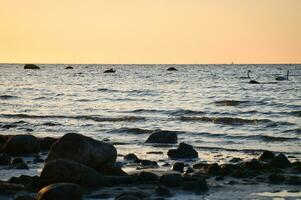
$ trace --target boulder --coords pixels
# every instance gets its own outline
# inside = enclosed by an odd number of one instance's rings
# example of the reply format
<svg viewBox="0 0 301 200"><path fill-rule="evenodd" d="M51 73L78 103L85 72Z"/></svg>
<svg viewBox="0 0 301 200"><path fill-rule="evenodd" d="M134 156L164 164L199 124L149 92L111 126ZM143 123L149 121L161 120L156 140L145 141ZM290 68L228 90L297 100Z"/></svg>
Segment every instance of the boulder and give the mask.
<svg viewBox="0 0 301 200"><path fill-rule="evenodd" d="M25 64L24 69L40 69L40 67L34 64Z"/></svg>
<svg viewBox="0 0 301 200"><path fill-rule="evenodd" d="M176 173L167 173L169 174L165 174L160 177L159 181L163 184L168 187L176 187L181 186L182 182L183 182L183 178L180 174Z"/></svg>
<svg viewBox="0 0 301 200"><path fill-rule="evenodd" d="M269 151L265 151L260 155L259 160L263 161L267 161L271 160L275 158L275 154L273 152Z"/></svg>
<svg viewBox="0 0 301 200"><path fill-rule="evenodd" d="M49 137L46 137L38 139L40 140L40 147L42 151L49 151L54 143L59 139L55 138Z"/></svg>
<svg viewBox="0 0 301 200"><path fill-rule="evenodd" d="M64 69L73 69L73 67L71 66L69 66Z"/></svg>
<svg viewBox="0 0 301 200"><path fill-rule="evenodd" d="M140 162L140 160L135 154L131 153L129 154L128 154L124 156L124 160L127 160L135 162Z"/></svg>
<svg viewBox="0 0 301 200"><path fill-rule="evenodd" d="M176 149L170 149L167 154L170 158L181 159L187 159L198 158L198 153L191 145L181 142L183 143L180 143L178 148Z"/></svg>
<svg viewBox="0 0 301 200"><path fill-rule="evenodd" d="M183 182L182 189L185 190L197 192L197 193L202 192L208 190L208 186L206 181L207 180L201 177L199 177L194 180L186 181Z"/></svg>
<svg viewBox="0 0 301 200"><path fill-rule="evenodd" d="M40 178L40 182L41 186L46 186L50 184L62 182L66 182L75 183L84 186L94 186L101 185L102 181L102 175L95 170L87 166L77 162L69 160L59 159L57 160L49 161L44 167L41 173Z"/></svg>
<svg viewBox="0 0 301 200"><path fill-rule="evenodd" d="M117 71L112 68L109 69L105 70L104 73L115 73Z"/></svg>
<svg viewBox="0 0 301 200"><path fill-rule="evenodd" d="M270 161L270 165L275 168L288 168L292 166L291 162L290 162L284 154L280 153L279 155Z"/></svg>
<svg viewBox="0 0 301 200"><path fill-rule="evenodd" d="M254 159L244 162L244 167L249 170L253 170L258 171L263 169L263 167L261 163L257 160L255 159Z"/></svg>
<svg viewBox="0 0 301 200"><path fill-rule="evenodd" d="M155 174L151 172L143 171L139 173L137 177L137 180L141 182L154 182L158 181L159 178L158 175Z"/></svg>
<svg viewBox="0 0 301 200"><path fill-rule="evenodd" d="M15 135L11 137L10 137L4 145L2 151L9 154L14 155L21 155L28 154L39 153L40 149L40 143L38 139L34 136L30 135Z"/></svg>
<svg viewBox="0 0 301 200"><path fill-rule="evenodd" d="M182 162L177 162L173 164L172 169L174 171L183 172L184 170L184 163Z"/></svg>
<svg viewBox="0 0 301 200"><path fill-rule="evenodd" d="M250 80L249 83L250 84L261 84L259 82L254 80Z"/></svg>
<svg viewBox="0 0 301 200"><path fill-rule="evenodd" d="M4 153L5 154L1 154L0 157L0 165L7 165L11 164L11 158L8 154Z"/></svg>
<svg viewBox="0 0 301 200"><path fill-rule="evenodd" d="M107 163L103 165L99 168L96 170L103 174L107 175L120 176L125 176L128 174L122 170L120 165L119 165L115 163Z"/></svg>
<svg viewBox="0 0 301 200"><path fill-rule="evenodd" d="M174 67L170 67L166 70L169 71L179 71Z"/></svg>
<svg viewBox="0 0 301 200"><path fill-rule="evenodd" d="M80 186L76 184L70 183L59 183L55 184L52 184L45 187L41 189L37 195L37 196L36 200L82 200L82 191Z"/></svg>
<svg viewBox="0 0 301 200"><path fill-rule="evenodd" d="M58 159L69 159L96 169L96 170L100 168L105 164L110 163L114 163L116 159L117 155L117 151L113 145L105 142L95 140L91 138L78 134L73 133L69 133L60 138L52 147L45 162L47 162Z"/></svg>
<svg viewBox="0 0 301 200"><path fill-rule="evenodd" d="M177 143L177 134L175 132L167 131L163 131L159 130L161 131L156 131L151 134L146 141L146 143Z"/></svg>

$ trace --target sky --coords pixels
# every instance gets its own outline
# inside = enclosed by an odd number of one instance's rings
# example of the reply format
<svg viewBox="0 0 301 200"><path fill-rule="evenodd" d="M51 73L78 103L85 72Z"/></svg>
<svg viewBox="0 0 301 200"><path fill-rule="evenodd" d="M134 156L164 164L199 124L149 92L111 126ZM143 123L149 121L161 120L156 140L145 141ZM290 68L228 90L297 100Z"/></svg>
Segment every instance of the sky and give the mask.
<svg viewBox="0 0 301 200"><path fill-rule="evenodd" d="M0 63L85 63L144 64L159 63L166 64L171 63L180 64L237 63L301 63L301 0L0 0Z"/></svg>

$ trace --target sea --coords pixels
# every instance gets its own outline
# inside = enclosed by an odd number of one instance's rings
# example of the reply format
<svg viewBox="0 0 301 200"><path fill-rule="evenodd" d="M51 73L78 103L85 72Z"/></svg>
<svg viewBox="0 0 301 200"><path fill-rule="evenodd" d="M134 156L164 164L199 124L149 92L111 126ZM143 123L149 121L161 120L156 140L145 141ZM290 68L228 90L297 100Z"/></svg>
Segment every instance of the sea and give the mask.
<svg viewBox="0 0 301 200"><path fill-rule="evenodd" d="M34 70L24 69L24 64L0 64L0 135L30 134L40 137L50 136L59 137L67 133L79 133L96 139L112 142L117 149L119 155L118 159L122 161L122 155L133 153L140 157L161 162L175 162L168 158L166 151L178 145L157 145L144 143L148 136L155 131L161 131L174 132L178 134L178 141L193 145L199 154L199 161L211 163L227 163L233 158L251 159L256 158L266 149L277 153L283 153L292 161L301 160L301 64L255 64L183 65L144 65L72 64L73 69L64 69L70 64L38 64L41 70ZM0 170L0 179L7 179L13 174ZM289 69L289 80L276 81L276 76L286 76ZM25 173L33 174L38 173L42 170L38 167ZM116 73L103 73L105 69L115 68ZM256 80L261 84L249 84L249 80ZM179 71L166 71L170 67L174 67ZM251 70L249 79L247 75L247 70Z"/></svg>

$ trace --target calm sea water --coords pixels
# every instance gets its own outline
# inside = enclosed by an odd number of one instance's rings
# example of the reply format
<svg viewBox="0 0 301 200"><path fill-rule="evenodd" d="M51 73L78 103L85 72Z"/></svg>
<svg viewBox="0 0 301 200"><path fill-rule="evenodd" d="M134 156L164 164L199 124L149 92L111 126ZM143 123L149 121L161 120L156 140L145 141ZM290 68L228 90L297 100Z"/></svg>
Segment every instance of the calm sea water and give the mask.
<svg viewBox="0 0 301 200"><path fill-rule="evenodd" d="M40 65L42 70L24 70L22 65L0 64L0 134L23 134L28 133L37 136L47 136L58 137L70 132L80 133L101 140L109 140L114 143L120 154L132 153L151 159L167 159L166 151L172 146L156 146L144 143L150 133L155 130L174 131L178 133L179 140L194 145L199 152L200 160L223 163L228 161L232 157L250 158L256 156L264 150L282 152L294 159L301 159L301 75L301 65L176 65L178 72L169 72L165 70L172 65L73 65L73 70L63 69L68 65ZM289 81L276 82L275 78L277 74L284 75L290 69ZM245 79L247 70L251 70L250 78L263 83L256 85L248 84L249 79ZM112 67L118 71L114 74L104 74L103 71ZM165 154L146 154L150 151L161 151Z"/></svg>

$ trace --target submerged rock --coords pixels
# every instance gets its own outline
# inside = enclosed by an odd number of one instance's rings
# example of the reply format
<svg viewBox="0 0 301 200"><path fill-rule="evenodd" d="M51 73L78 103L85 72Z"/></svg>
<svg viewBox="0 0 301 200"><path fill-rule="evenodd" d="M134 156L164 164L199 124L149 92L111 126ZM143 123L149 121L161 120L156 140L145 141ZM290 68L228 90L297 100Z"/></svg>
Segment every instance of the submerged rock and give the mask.
<svg viewBox="0 0 301 200"><path fill-rule="evenodd" d="M40 69L40 67L34 64L25 64L24 69Z"/></svg>
<svg viewBox="0 0 301 200"><path fill-rule="evenodd" d="M73 67L71 66L69 66L64 69L73 69Z"/></svg>
<svg viewBox="0 0 301 200"><path fill-rule="evenodd" d="M178 148L176 149L170 149L167 154L171 158L179 159L192 158L198 158L198 153L191 145L181 142L183 143L180 143Z"/></svg>
<svg viewBox="0 0 301 200"><path fill-rule="evenodd" d="M284 154L280 153L280 154L270 161L270 165L275 168L288 168L292 166L291 162L290 162Z"/></svg>
<svg viewBox="0 0 301 200"><path fill-rule="evenodd" d="M267 161L271 160L275 158L275 154L273 152L269 151L265 151L260 155L259 160L263 161Z"/></svg>
<svg viewBox="0 0 301 200"><path fill-rule="evenodd" d="M193 191L198 193L201 192L208 190L208 186L206 181L207 180L201 177L198 178L194 180L186 181L183 182L183 184L182 189L184 190Z"/></svg>
<svg viewBox="0 0 301 200"><path fill-rule="evenodd" d="M2 151L9 154L14 155L20 155L38 153L40 150L40 143L38 139L34 136L30 135L15 135L11 137L10 137L4 145Z"/></svg>
<svg viewBox="0 0 301 200"><path fill-rule="evenodd" d="M167 131L156 131L154 132L150 135L146 141L146 143L177 143L177 134L175 132Z"/></svg>
<svg viewBox="0 0 301 200"><path fill-rule="evenodd" d="M261 84L259 82L254 80L250 80L249 83L250 84Z"/></svg>
<svg viewBox="0 0 301 200"><path fill-rule="evenodd" d="M182 182L183 182L183 178L180 174L176 173L173 173L169 174L165 174L161 176L159 180L160 180L161 183L168 187L176 187L181 186Z"/></svg>
<svg viewBox="0 0 301 200"><path fill-rule="evenodd" d="M170 67L166 70L169 71L179 71L174 67Z"/></svg>
<svg viewBox="0 0 301 200"><path fill-rule="evenodd" d="M45 162L47 162L58 159L66 159L75 161L93 168L97 170L98 169L102 168L102 166L108 163L114 163L116 159L117 155L117 151L115 147L111 144L100 141L95 140L91 138L78 134L73 133L69 133L60 138L52 147Z"/></svg>
<svg viewBox="0 0 301 200"><path fill-rule="evenodd" d="M115 73L117 71L112 68L111 69L105 70L104 73Z"/></svg>
<svg viewBox="0 0 301 200"><path fill-rule="evenodd" d="M41 189L37 195L37 196L36 200L82 200L82 191L79 185L71 183L58 183L56 184L52 184L45 187Z"/></svg>
<svg viewBox="0 0 301 200"><path fill-rule="evenodd" d="M102 177L100 173L99 173L95 170L87 166L77 162L69 160L59 159L57 160L49 161L44 167L42 171L40 176L41 180L41 186L46 186L50 184L62 182L69 182L78 184L84 186L96 186L101 184L102 182Z"/></svg>

